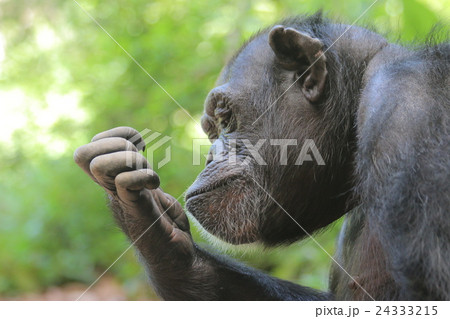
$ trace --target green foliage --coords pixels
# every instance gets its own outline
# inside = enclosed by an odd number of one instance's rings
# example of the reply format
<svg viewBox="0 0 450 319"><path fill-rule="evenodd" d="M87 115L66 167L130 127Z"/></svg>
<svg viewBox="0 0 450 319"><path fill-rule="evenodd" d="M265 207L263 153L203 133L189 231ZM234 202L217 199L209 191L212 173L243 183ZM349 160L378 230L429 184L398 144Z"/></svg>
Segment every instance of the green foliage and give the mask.
<svg viewBox="0 0 450 319"><path fill-rule="evenodd" d="M49 0L45 1L0 0L0 246L0 294L11 294L40 290L70 281L80 281L89 284L125 250L129 243L115 226L106 206L103 193L73 162L71 155L76 147L85 143L96 133L117 126L126 125L141 129L148 128L172 137L172 161L159 171L164 189L178 198L202 168L190 165L192 137L203 137L197 124L104 32L72 1ZM351 24L374 1L350 0L343 1L307 0L199 1L124 1L79 0L81 4L116 41L199 122L203 101L223 65L244 40L254 32L288 15L311 13L323 7L326 14ZM438 20L449 16L449 6L438 0L379 0L358 23L376 25L391 40L407 41L423 37ZM325 290L330 259L315 243L310 241L271 252L244 255L242 259L277 276ZM109 271L123 281L130 294L143 284L141 269L132 253L128 253ZM332 255L338 225L315 239Z"/></svg>

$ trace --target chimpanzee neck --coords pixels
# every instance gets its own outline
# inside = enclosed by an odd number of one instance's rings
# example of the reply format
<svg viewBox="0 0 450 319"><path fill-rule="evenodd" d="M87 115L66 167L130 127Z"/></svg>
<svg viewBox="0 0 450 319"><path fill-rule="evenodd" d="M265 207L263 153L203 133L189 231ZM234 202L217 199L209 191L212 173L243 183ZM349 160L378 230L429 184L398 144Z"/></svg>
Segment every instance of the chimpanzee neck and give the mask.
<svg viewBox="0 0 450 319"><path fill-rule="evenodd" d="M334 42L333 47L335 51L339 52L340 56L344 56L345 55L350 58L359 65L364 63L367 65L377 53L389 44L385 38L377 33L371 31L361 27L341 24L332 24L328 34L330 40Z"/></svg>
<svg viewBox="0 0 450 319"><path fill-rule="evenodd" d="M342 125L329 132L331 135L338 134L347 145L355 145L356 141L355 121L360 99L360 94L364 86L364 80L367 69L373 58L389 44L385 38L371 31L360 27L341 24L329 23L314 27L314 36L322 40L324 43L325 54L327 59L328 81L328 85L327 96L322 107L324 111L324 123L331 123L336 120Z"/></svg>
<svg viewBox="0 0 450 319"><path fill-rule="evenodd" d="M338 120L340 126L329 132L331 136L338 136L342 142L338 143L333 138L333 142L343 151L342 162L347 163L351 170L356 169L353 165L357 149L357 121L361 99L361 95L369 79L379 67L394 58L408 54L408 50L398 45L389 43L385 38L378 34L363 28L354 26L330 24L325 26L320 35L329 49L327 56L327 66L329 70L330 86L325 107L328 111L324 118L328 124ZM358 199L353 197L354 203L348 203L349 207L357 203Z"/></svg>
<svg viewBox="0 0 450 319"><path fill-rule="evenodd" d="M361 27L341 24L332 24L327 31L328 41L331 41L332 46L331 50L336 54L341 66L352 70L353 78L344 79L346 83L354 92L349 92L354 96L358 96L365 83L364 83L367 78L367 72L374 59L379 60L375 58L387 48L394 47L383 37L376 33ZM346 73L345 69L340 71Z"/></svg>
<svg viewBox="0 0 450 319"><path fill-rule="evenodd" d="M333 51L337 54L339 61L342 66L348 67L357 72L354 72L355 77L351 79L344 79L354 92L350 92L354 96L358 96L370 77L385 63L389 63L394 59L406 55L409 51L405 48L399 45L390 43L382 36L374 32L361 27L341 24L331 24L327 29L328 41L331 41Z"/></svg>
<svg viewBox="0 0 450 319"><path fill-rule="evenodd" d="M323 134L324 139L330 141L328 145L329 149L334 149L340 156L337 163L328 166L335 171L337 166L343 173L343 179L348 179L348 185L352 184L355 157L357 148L357 128L356 123L360 100L360 95L364 88L365 75L372 60L385 48L390 45L385 38L375 33L360 27L337 24L325 24L315 28L314 35L324 42L325 55L327 59L328 81L327 95L320 109L324 125L323 130L327 134ZM339 125L329 125L329 123L339 123Z"/></svg>
<svg viewBox="0 0 450 319"><path fill-rule="evenodd" d="M341 93L336 96L332 96L332 101L340 101L340 107L345 108L347 116L351 115L352 127L356 127L356 119L360 106L360 98L372 76L384 65L390 63L411 53L408 49L397 44L390 43L383 37L376 33L361 27L337 24L330 24L325 27L326 36L331 53L327 56L334 60L334 65L338 65L339 70L335 70L338 84L334 88L338 88ZM356 132L352 129L348 138L351 142L356 140Z"/></svg>
<svg viewBox="0 0 450 319"><path fill-rule="evenodd" d="M389 43L377 52L372 58L366 68L363 79L363 88L367 84L368 80L372 77L374 73L378 70L384 65L392 62L397 59L399 59L408 55L412 53L406 48L396 44Z"/></svg>

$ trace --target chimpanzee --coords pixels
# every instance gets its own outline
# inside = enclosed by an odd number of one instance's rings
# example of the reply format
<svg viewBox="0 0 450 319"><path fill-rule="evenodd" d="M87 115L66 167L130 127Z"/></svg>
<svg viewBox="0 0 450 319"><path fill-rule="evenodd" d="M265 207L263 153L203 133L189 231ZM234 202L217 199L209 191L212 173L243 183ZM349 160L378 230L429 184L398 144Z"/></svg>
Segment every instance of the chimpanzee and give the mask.
<svg viewBox="0 0 450 319"><path fill-rule="evenodd" d="M202 124L203 130L214 143L205 167L186 194L186 209L206 231L222 240L236 245L259 242L269 246L293 243L328 225L348 212L339 239L328 292L319 291L273 277L200 247L192 240L188 220L180 204L159 187L159 178L140 151L143 143L136 130L128 127L115 128L96 135L90 143L77 149L74 155L76 163L96 182L106 190L114 216L125 233L134 244L147 270L153 288L164 300L450 300L450 45L448 41L408 47L390 43L380 35L365 28L334 23L317 14L310 16L290 18L253 36L228 63L206 100ZM297 161L304 142L312 140L323 159L322 165L309 154L311 160ZM250 154L248 143L257 147L263 163ZM217 157L217 144L230 146L232 140L235 146L221 148ZM231 166L229 159L232 150L237 162ZM279 162L284 155L286 163Z"/></svg>

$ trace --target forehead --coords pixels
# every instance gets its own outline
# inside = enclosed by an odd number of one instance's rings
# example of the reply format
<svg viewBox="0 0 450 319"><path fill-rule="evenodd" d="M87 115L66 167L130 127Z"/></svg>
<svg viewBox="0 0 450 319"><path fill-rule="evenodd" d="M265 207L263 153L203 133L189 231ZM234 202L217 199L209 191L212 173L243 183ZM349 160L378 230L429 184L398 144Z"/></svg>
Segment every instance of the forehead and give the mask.
<svg viewBox="0 0 450 319"><path fill-rule="evenodd" d="M218 86L226 84L230 87L235 88L250 88L260 86L263 79L266 79L270 71L274 55L268 43L267 37L269 36L265 33L257 36L242 47L238 53L225 67L221 73L216 84Z"/></svg>

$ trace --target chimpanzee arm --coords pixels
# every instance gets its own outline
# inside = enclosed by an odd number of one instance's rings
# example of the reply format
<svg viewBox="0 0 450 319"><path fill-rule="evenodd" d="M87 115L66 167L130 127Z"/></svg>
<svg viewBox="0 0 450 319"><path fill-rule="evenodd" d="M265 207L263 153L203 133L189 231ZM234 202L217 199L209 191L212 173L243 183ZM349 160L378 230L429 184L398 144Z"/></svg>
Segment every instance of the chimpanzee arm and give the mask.
<svg viewBox="0 0 450 319"><path fill-rule="evenodd" d="M138 251L142 262L146 267L152 285L159 296L166 300L326 300L331 298L330 294L301 286L269 276L261 272L236 262L227 257L214 254L209 252L195 244L189 236L192 245L189 250L179 250L169 242L158 242L154 235L157 229L151 229L138 240L134 244ZM133 222L129 220L118 222L133 242L149 227L148 223L134 221L134 227L129 226ZM116 214L120 213L121 209L117 202L112 205L113 210Z"/></svg>
<svg viewBox="0 0 450 319"><path fill-rule="evenodd" d="M162 298L168 300L326 300L330 295L274 278L225 258L211 254L200 248L193 242L190 232L188 220L181 206L176 199L159 189L159 177L151 170L145 157L138 153L142 140L137 131L131 128L121 127L97 134L90 143L79 148L74 155L75 161L93 180L105 189L110 200L110 206L119 225L136 248L149 274L153 287ZM134 140L133 144L128 140Z"/></svg>
<svg viewBox="0 0 450 319"><path fill-rule="evenodd" d="M311 301L318 300L332 300L332 294L293 284L293 283L269 276L261 272L241 264L222 256L212 255L200 250L199 253L212 265L218 279L216 288L218 299L223 300L307 300Z"/></svg>

